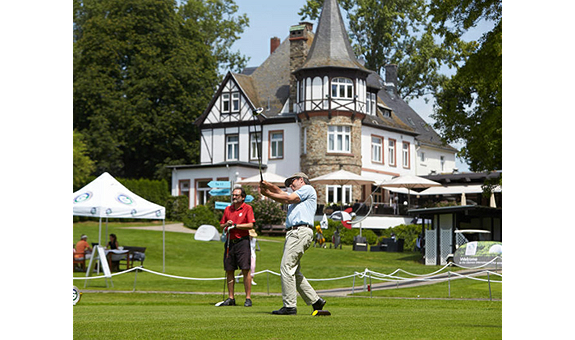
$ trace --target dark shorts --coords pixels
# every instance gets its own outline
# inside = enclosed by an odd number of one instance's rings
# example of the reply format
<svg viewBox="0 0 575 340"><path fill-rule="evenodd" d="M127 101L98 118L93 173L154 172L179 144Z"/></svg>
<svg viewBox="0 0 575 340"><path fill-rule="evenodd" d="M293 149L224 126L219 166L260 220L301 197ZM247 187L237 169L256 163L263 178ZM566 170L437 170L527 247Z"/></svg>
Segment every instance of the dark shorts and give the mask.
<svg viewBox="0 0 575 340"><path fill-rule="evenodd" d="M250 270L251 266L251 253L250 242L248 238L239 240L237 243L230 242L228 255L226 257L227 250L224 246L224 270L228 271L232 271L238 269L246 270Z"/></svg>

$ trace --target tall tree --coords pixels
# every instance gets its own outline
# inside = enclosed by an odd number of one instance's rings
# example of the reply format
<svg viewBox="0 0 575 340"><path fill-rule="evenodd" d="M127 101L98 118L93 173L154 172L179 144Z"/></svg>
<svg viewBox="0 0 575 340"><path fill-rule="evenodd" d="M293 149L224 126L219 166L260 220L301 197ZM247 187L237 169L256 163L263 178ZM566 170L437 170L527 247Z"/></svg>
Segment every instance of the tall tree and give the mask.
<svg viewBox="0 0 575 340"><path fill-rule="evenodd" d="M453 39L447 44L442 44L429 28L430 22L426 0L405 1L401 0L340 0L339 3L346 12L349 24L350 38L357 56L365 59L367 68L384 75L384 67L388 64L398 64L398 92L403 99L408 100L435 93L447 78L439 71L442 65L453 66L464 59L467 54L475 47L475 43L465 43L458 39ZM303 19L308 17L314 19L318 17L324 0L308 0L299 13Z"/></svg>
<svg viewBox="0 0 575 340"><path fill-rule="evenodd" d="M228 16L234 14L233 0L207 1L203 7L191 8L188 2L182 2L180 10L174 0L74 0L74 127L85 135L90 156L96 163L96 172L109 171L116 176L131 178L165 176L165 165L197 162L199 151L198 132L192 121L206 108L218 82L218 68L222 62L232 67L243 60L232 53L226 54L226 45L222 43L217 55L206 42L214 41L213 34L220 34L222 39L235 40L248 22L242 19L227 29L217 27L228 25L228 21L212 22L221 14L218 6L208 6L214 2L226 4ZM202 29L208 22L216 27L209 31Z"/></svg>
<svg viewBox="0 0 575 340"><path fill-rule="evenodd" d="M88 182L91 174L95 168L94 162L87 156L87 149L82 134L74 130L73 135L73 190L75 191L79 189Z"/></svg>
<svg viewBox="0 0 575 340"><path fill-rule="evenodd" d="M206 45L211 47L212 53L216 58L218 65L218 69L223 70L229 69L238 72L242 70L249 59L238 51L231 51L231 47L235 41L239 39L239 35L243 32L245 27L249 25L249 20L246 14L235 16L238 10L238 6L233 1L227 0L188 0L182 2L179 12L183 18L186 25L192 25L197 26L202 35L202 40Z"/></svg>
<svg viewBox="0 0 575 340"><path fill-rule="evenodd" d="M495 26L480 39L481 46L457 71L455 75L446 83L436 97L435 113L431 116L436 120L434 126L448 142L463 142L464 146L460 151L459 156L468 163L471 171L502 170L502 24L500 0L480 0L448 1L432 0L431 7L436 31L448 40L455 39L482 20L494 22Z"/></svg>

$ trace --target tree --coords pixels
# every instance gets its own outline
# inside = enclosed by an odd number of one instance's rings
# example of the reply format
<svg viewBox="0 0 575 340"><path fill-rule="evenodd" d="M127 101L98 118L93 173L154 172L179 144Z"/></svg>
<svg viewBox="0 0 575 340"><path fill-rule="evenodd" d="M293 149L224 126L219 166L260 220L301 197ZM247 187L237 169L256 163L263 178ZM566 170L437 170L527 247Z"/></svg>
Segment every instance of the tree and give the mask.
<svg viewBox="0 0 575 340"><path fill-rule="evenodd" d="M349 21L350 38L356 55L365 59L367 68L380 74L384 74L384 67L388 64L398 64L398 93L404 100L408 100L435 93L447 77L440 72L441 65L452 66L465 59L466 55L474 49L475 43L465 43L458 39L453 39L447 44L441 44L432 30L429 30L430 20L428 14L428 8L425 0L408 1L398 0L340 0L340 4L347 13ZM323 0L308 0L299 13L303 19L307 18L316 19L319 15L319 10L323 4Z"/></svg>
<svg viewBox="0 0 575 340"><path fill-rule="evenodd" d="M85 143L82 134L74 130L73 135L73 190L75 191L79 189L84 185L87 184L88 180L95 168L94 162L87 155L87 148Z"/></svg>
<svg viewBox="0 0 575 340"><path fill-rule="evenodd" d="M234 17L239 7L233 1L227 0L188 0L183 2L179 12L182 16L186 25L198 25L199 31L203 33L202 37L204 44L211 47L212 53L216 58L218 65L218 69L223 70L229 69L236 72L240 72L244 68L247 63L248 59L238 51L234 52L230 50L234 42L239 38L239 34L243 33L245 27L249 25L249 20L246 14L241 15Z"/></svg>
<svg viewBox="0 0 575 340"><path fill-rule="evenodd" d="M432 116L436 121L434 126L448 142L464 141L465 145L460 151L459 156L468 162L471 171L497 170L502 168L502 36L501 1L493 0L470 0L459 2L445 2L439 1L432 1L431 11L435 16L436 31L445 36L447 40L457 38L466 30L476 25L479 20L489 20L496 23L492 31L485 33L480 40L481 46L467 61L443 87L436 97L435 112Z"/></svg>
<svg viewBox="0 0 575 340"><path fill-rule="evenodd" d="M213 21L224 13L231 16L235 10L233 0L183 2L179 9L174 0L74 0L74 127L85 135L90 156L96 163L96 172L110 171L117 177L136 178L166 177L166 164L195 164L199 157L199 133L193 122L205 109L218 83L218 68L222 62L233 67L242 61L240 56L226 51L247 24L247 19ZM207 43L216 41L217 55ZM212 24L212 30L203 30ZM234 21L236 25L229 25L229 21Z"/></svg>

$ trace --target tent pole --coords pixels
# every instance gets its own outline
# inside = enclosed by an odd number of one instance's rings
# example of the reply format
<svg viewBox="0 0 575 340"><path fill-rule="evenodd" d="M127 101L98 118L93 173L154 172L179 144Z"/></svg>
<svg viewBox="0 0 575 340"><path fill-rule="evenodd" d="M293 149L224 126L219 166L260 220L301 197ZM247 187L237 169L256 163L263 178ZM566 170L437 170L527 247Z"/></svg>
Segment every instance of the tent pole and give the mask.
<svg viewBox="0 0 575 340"><path fill-rule="evenodd" d="M102 244L101 243L101 223L102 219L103 218L99 217L99 230L98 241L98 245Z"/></svg>
<svg viewBox="0 0 575 340"><path fill-rule="evenodd" d="M106 225L105 232L105 236L108 236L108 217L106 217ZM105 239L106 241L106 238Z"/></svg>
<svg viewBox="0 0 575 340"><path fill-rule="evenodd" d="M163 221L163 271L165 274L165 219L161 220Z"/></svg>

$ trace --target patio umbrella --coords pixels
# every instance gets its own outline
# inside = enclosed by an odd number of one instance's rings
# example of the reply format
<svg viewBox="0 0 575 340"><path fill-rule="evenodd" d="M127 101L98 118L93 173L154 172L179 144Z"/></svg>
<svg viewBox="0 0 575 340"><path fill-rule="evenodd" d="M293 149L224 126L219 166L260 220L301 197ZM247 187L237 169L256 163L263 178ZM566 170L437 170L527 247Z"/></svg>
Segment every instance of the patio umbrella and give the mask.
<svg viewBox="0 0 575 340"><path fill-rule="evenodd" d="M383 187L404 188L408 188L408 208L410 203L410 190L418 188L427 188L435 186L441 186L441 184L418 176L408 175L400 176L394 178L387 182L384 182L380 185Z"/></svg>
<svg viewBox="0 0 575 340"><path fill-rule="evenodd" d="M284 183L286 179L287 178L274 173L268 172L262 174L264 180L268 182L276 185L280 187L284 187L285 185ZM259 185L261 179L259 174L237 181L236 183L241 184L255 185Z"/></svg>
<svg viewBox="0 0 575 340"><path fill-rule="evenodd" d="M339 210L341 211L337 211L333 212L330 216L330 219L337 221L341 221L344 227L348 229L351 229L351 223L350 223L353 217L352 216L349 212Z"/></svg>
<svg viewBox="0 0 575 340"><path fill-rule="evenodd" d="M375 181L345 170L338 170L309 180L314 184L342 185L362 185L373 184Z"/></svg>

